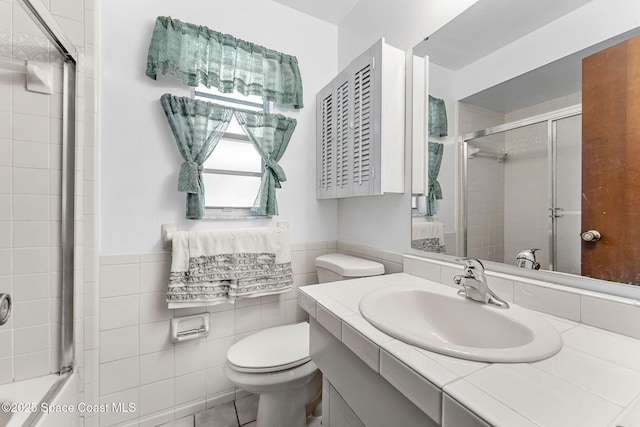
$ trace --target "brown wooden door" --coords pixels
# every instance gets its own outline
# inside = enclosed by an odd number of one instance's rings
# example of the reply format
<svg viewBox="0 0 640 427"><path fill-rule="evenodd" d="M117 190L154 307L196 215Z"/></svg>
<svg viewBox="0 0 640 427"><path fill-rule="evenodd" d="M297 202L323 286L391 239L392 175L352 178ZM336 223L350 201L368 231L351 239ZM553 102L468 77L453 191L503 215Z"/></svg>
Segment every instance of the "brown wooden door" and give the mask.
<svg viewBox="0 0 640 427"><path fill-rule="evenodd" d="M640 37L636 37L583 59L583 68L582 167L582 231L597 230L602 235L599 241L582 243L581 269L584 276L619 282L640 284Z"/></svg>

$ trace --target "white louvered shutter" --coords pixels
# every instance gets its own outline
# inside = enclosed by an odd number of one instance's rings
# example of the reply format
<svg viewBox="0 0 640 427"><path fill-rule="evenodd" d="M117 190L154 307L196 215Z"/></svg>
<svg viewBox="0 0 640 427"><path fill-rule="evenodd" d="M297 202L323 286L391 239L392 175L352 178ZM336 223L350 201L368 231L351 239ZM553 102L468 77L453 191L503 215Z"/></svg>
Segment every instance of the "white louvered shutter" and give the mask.
<svg viewBox="0 0 640 427"><path fill-rule="evenodd" d="M316 158L317 168L317 186L316 197L320 199L336 197L335 150L335 96L332 85L318 93L317 128L317 154Z"/></svg>
<svg viewBox="0 0 640 427"><path fill-rule="evenodd" d="M357 58L317 95L316 99L317 121L317 175L318 183L317 198L338 198L377 195L387 192L403 193L404 189L404 70L405 60L403 51L390 47L381 40ZM386 176L384 183L381 179Z"/></svg>
<svg viewBox="0 0 640 427"><path fill-rule="evenodd" d="M337 197L347 197L351 195L352 191L352 179L353 169L351 160L352 156L351 119L351 100L352 100L348 75L338 78L338 86L336 92L336 173Z"/></svg>
<svg viewBox="0 0 640 427"><path fill-rule="evenodd" d="M372 195L372 184L375 171L372 158L373 152L373 128L373 103L374 99L373 82L373 57L363 56L365 64L358 64L353 75L353 162L353 196Z"/></svg>

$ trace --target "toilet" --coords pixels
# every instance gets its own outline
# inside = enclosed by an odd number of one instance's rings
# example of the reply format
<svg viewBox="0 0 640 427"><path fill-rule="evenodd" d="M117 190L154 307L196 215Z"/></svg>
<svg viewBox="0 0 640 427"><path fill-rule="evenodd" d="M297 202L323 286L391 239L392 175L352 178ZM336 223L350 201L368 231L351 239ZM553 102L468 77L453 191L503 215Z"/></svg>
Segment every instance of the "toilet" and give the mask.
<svg viewBox="0 0 640 427"><path fill-rule="evenodd" d="M320 256L316 258L315 265L319 283L325 283L329 282L381 275L385 272L383 264L377 262L359 258L344 254L334 253Z"/></svg>
<svg viewBox="0 0 640 427"><path fill-rule="evenodd" d="M309 355L309 324L305 322L295 324L273 327L258 332L239 341L228 350L224 373L227 379L243 390L259 395L257 427L303 427L315 423L319 424L318 419L311 416L321 397L322 375ZM316 258L315 262L319 283L379 275L384 274L384 266L380 263L342 254L328 254Z"/></svg>

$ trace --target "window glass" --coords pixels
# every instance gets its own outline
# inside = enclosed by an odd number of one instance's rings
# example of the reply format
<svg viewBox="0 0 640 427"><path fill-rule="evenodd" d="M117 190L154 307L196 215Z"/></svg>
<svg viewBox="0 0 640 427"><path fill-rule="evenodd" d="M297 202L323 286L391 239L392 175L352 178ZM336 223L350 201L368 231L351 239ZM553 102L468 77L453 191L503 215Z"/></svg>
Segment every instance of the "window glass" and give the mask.
<svg viewBox="0 0 640 427"><path fill-rule="evenodd" d="M208 208L248 208L252 206L258 193L261 181L260 177L236 175L210 174L203 174L204 185L206 189L205 196L205 203Z"/></svg>
<svg viewBox="0 0 640 427"><path fill-rule="evenodd" d="M263 168L263 160L235 118L233 117L225 133L209 158L203 165L203 180L205 188L205 205L208 210L221 210L227 214L231 212L240 215L250 215L249 209L252 207L259 190ZM228 94L201 87L194 91L194 98L201 100L240 109L260 111L268 111L269 103L254 95L246 97L236 93Z"/></svg>
<svg viewBox="0 0 640 427"><path fill-rule="evenodd" d="M220 140L213 153L203 165L204 169L212 169L232 171L262 173L262 163L261 158L251 142L247 141L241 141L224 138Z"/></svg>

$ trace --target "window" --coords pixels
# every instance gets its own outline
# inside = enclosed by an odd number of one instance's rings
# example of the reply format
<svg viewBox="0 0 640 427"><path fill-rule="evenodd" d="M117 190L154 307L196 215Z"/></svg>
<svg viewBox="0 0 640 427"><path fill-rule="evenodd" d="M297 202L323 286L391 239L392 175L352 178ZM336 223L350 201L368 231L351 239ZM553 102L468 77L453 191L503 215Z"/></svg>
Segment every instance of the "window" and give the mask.
<svg viewBox="0 0 640 427"><path fill-rule="evenodd" d="M209 214L227 216L239 216L254 215L250 210L258 193L263 173L263 165L262 158L249 139L234 116L225 133L209 158L203 165L203 180L205 188L205 205ZM194 98L218 104L240 109L269 112L270 103L262 100L260 96L246 96L236 93L226 94L216 90L203 87L199 87L194 90Z"/></svg>

